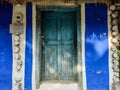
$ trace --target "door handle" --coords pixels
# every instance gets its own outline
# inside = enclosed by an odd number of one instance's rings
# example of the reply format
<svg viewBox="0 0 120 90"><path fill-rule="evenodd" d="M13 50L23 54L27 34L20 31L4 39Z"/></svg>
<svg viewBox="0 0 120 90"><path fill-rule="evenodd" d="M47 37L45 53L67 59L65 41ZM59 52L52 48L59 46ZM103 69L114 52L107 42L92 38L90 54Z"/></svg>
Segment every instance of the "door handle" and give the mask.
<svg viewBox="0 0 120 90"><path fill-rule="evenodd" d="M42 44L44 47L47 41L44 39L44 35L41 35L42 43Z"/></svg>
<svg viewBox="0 0 120 90"><path fill-rule="evenodd" d="M41 38L44 39L44 35L42 35Z"/></svg>

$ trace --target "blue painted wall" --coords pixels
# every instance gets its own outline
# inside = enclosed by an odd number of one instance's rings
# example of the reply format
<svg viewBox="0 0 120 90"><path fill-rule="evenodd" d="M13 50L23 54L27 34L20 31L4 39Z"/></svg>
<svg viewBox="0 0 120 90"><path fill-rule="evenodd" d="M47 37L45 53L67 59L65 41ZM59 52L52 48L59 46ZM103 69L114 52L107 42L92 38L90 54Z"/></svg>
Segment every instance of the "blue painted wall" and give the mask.
<svg viewBox="0 0 120 90"><path fill-rule="evenodd" d="M109 54L108 47L108 37L107 18L107 6L102 4L86 4L85 7L85 20L86 24L85 29L86 27L85 34L85 58L86 72L87 86L87 90L109 90L109 79L108 60L108 52ZM12 5L3 3L5 4L0 4L0 90L11 90L12 88L12 38L10 33L9 32L9 24L11 23L12 19ZM27 3L26 14L26 26L26 38L25 57L25 80L24 78L25 86L26 90L32 90L32 57L33 59L32 52L32 9L32 5L31 3Z"/></svg>
<svg viewBox="0 0 120 90"><path fill-rule="evenodd" d="M107 6L103 4L86 4L85 11L86 14L85 15L86 28L85 35L85 59L86 69L87 85L87 89L90 90L109 90L109 79L108 62L108 36L107 19Z"/></svg>
<svg viewBox="0 0 120 90"><path fill-rule="evenodd" d="M9 32L9 24L11 24L12 20L12 5L5 3L1 4L0 5L0 90L11 90L12 88L12 37L10 33Z"/></svg>
<svg viewBox="0 0 120 90"><path fill-rule="evenodd" d="M32 4L31 3L27 3L26 14L26 40L25 55L25 89L28 90L32 90Z"/></svg>

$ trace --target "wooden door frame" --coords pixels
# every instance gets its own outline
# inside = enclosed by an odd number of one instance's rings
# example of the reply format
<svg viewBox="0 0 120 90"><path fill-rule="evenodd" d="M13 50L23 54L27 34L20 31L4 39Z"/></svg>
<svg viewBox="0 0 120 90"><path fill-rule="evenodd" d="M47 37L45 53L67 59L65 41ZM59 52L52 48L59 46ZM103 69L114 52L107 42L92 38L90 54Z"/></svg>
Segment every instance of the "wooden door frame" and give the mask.
<svg viewBox="0 0 120 90"><path fill-rule="evenodd" d="M55 7L53 6L49 6L45 7L47 6L44 7L36 6L36 46L35 46L37 50L36 49L35 56L36 57L35 64L35 74L36 88L39 88L40 84L41 70L40 72L41 68L41 55L42 51L41 48L42 50L41 44L42 46L42 40L40 36L41 36L41 18L40 16L42 11L44 11L55 10ZM81 12L80 10L81 6L73 7L74 6L70 7L64 7L60 6L59 9L56 10L62 10L66 12L69 11L75 11L77 15L76 16L77 32L77 75L78 73L77 82L78 83L80 88L79 90L83 90L83 80L82 71L79 70L79 67L82 67L82 45L81 40L82 42L81 27L81 16L80 12ZM64 9L61 8L67 8L63 10Z"/></svg>

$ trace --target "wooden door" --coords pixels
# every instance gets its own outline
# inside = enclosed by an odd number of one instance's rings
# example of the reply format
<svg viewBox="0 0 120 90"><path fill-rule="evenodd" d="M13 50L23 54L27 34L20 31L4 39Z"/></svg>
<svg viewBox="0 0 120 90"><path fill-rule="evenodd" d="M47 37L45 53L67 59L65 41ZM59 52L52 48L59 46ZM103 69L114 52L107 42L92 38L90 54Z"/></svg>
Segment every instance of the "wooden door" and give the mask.
<svg viewBox="0 0 120 90"><path fill-rule="evenodd" d="M75 80L76 75L75 71L75 67L77 62L76 57L76 48L75 50L76 44L76 24L75 13L73 12L64 12L48 11L44 11L46 12L42 12L42 47L42 56L41 63L42 61L41 70L41 79L44 80Z"/></svg>

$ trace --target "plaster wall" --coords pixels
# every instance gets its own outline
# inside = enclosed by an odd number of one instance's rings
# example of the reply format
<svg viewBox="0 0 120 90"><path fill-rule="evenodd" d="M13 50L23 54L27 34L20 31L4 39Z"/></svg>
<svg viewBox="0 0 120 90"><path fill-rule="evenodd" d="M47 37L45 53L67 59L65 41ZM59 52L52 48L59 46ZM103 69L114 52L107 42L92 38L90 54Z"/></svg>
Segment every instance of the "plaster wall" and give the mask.
<svg viewBox="0 0 120 90"><path fill-rule="evenodd" d="M81 25L85 27L83 27L81 32L82 34L82 40L84 44L83 45L82 49L84 52L83 59L84 57L85 67L85 73L83 76L87 79L83 81L86 85L83 86L84 90L110 90L109 82L110 78L109 71L109 47L108 38L109 40L108 33L108 25L107 20L107 6L103 4L85 4L84 8L85 10L83 15L85 19L83 24ZM35 28L36 22L32 21L36 19L32 17L35 16L33 6L31 3L27 3L26 6L26 24L25 43L25 50L24 57L25 55L24 65L24 76L23 80L24 84L23 86L26 90L79 90L78 84L76 83L65 84L61 83L53 83L47 82L41 83L40 88L36 89L35 76L34 70L35 68L35 61L34 50L36 50L35 46L35 42L34 39L36 38L35 31L36 26ZM0 90L12 90L12 84L13 82L12 77L14 73L12 73L13 64L12 63L13 59L12 54L13 56L12 45L12 36L9 32L9 26L12 22L12 5L8 5L4 4L0 6L0 43L1 41L0 48ZM81 66L80 69L81 71Z"/></svg>

